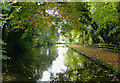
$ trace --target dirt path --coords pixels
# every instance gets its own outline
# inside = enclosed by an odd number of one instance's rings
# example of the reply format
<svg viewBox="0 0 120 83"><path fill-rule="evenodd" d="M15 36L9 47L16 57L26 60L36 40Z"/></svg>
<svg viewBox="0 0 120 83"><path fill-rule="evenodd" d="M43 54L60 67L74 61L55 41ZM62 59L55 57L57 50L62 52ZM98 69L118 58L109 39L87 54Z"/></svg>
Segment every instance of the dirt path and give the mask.
<svg viewBox="0 0 120 83"><path fill-rule="evenodd" d="M96 49L84 47L82 46L69 46L71 47L78 51L83 53L84 54L88 54L88 56L90 56L100 60L118 69L120 69L120 54L115 53L103 50Z"/></svg>

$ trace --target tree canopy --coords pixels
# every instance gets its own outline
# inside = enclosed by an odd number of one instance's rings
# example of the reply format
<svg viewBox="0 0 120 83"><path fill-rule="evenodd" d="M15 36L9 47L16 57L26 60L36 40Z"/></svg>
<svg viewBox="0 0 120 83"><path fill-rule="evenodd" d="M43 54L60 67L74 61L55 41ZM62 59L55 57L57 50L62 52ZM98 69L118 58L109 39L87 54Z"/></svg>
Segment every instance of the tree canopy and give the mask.
<svg viewBox="0 0 120 83"><path fill-rule="evenodd" d="M119 45L120 35L120 8L120 2L14 2L4 2L2 7L3 11L3 14L8 16L3 16L3 39L7 44L7 48L14 48L18 47L21 49L25 49L30 47L52 44L59 40L59 36L60 34L65 37L66 41L69 42L74 42L80 44L87 44L101 43L114 44Z"/></svg>

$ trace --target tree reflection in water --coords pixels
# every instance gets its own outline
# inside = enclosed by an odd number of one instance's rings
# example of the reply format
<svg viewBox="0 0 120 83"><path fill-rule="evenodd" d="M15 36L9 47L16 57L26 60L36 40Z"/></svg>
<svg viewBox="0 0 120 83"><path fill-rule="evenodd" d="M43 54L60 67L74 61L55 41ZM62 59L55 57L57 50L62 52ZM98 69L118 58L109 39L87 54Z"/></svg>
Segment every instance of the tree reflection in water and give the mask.
<svg viewBox="0 0 120 83"><path fill-rule="evenodd" d="M57 46L50 46L52 47L47 47L35 48L31 49L25 53L13 55L10 60L4 61L3 64L3 81L31 81L32 83L37 82L39 83L41 81L84 81L82 82L89 81L116 81L120 80L116 77L116 73L110 71L103 68L99 65L94 64L96 63L91 62L87 59L82 56L78 55L77 53L70 49L66 47L61 46L55 47ZM10 56L12 55L11 53Z"/></svg>
<svg viewBox="0 0 120 83"><path fill-rule="evenodd" d="M43 71L47 70L47 68L51 65L53 60L58 56L57 54L57 50L55 46L52 46L48 47L44 47L36 48L32 48L29 50L23 53L14 55L13 54L9 54L9 56L12 56L10 60L4 61L3 62L3 81L35 81L39 79L40 78L42 78Z"/></svg>
<svg viewBox="0 0 120 83"><path fill-rule="evenodd" d="M81 56L74 52L70 49L69 48L66 54L64 54L65 60L64 58L64 63L67 67L67 70L63 73L58 73L57 77L52 81L84 81L82 82L89 81L119 81L120 79L118 79L116 73L111 71L112 70L107 70L102 68L100 65L96 65L95 63L91 62L83 57L84 56Z"/></svg>
<svg viewBox="0 0 120 83"><path fill-rule="evenodd" d="M54 79L55 76L56 78L56 74L59 73L60 73L67 70L67 68L64 64L64 58L63 54L67 54L66 53L68 49L68 48L64 46L66 45L64 45L60 44L62 45L57 45L57 51L58 49L57 53L58 51L58 56L54 61L53 60L51 65L48 69L48 70L43 72L43 74L42 79L39 79L39 81L50 81Z"/></svg>

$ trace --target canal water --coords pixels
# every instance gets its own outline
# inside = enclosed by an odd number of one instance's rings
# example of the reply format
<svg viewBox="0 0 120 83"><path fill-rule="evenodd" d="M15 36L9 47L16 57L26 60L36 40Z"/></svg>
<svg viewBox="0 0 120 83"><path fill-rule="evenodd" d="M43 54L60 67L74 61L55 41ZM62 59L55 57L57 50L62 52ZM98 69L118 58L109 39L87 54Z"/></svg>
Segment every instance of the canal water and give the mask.
<svg viewBox="0 0 120 83"><path fill-rule="evenodd" d="M64 45L60 44L55 44L57 45L49 46L39 47L35 48L31 48L27 51L23 53L17 54L12 53L8 56L12 56L11 59L4 61L3 62L2 68L3 74L3 82L11 82L9 81L21 82L21 81L26 83L29 82L35 83L39 83L42 81L84 81L82 82L89 81L118 81L120 80L116 73L117 72L112 72L111 70L107 70L103 68L99 65L97 65L93 62L90 61L84 57L78 54L69 48Z"/></svg>

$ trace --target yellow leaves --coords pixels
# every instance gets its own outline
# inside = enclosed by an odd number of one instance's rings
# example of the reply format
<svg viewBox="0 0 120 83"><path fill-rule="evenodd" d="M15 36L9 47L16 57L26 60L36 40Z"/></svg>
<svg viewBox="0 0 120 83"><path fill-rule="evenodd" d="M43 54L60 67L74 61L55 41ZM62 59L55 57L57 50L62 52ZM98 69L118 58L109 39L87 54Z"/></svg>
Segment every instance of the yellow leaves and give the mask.
<svg viewBox="0 0 120 83"><path fill-rule="evenodd" d="M48 28L44 27L42 28L45 30Z"/></svg>
<svg viewBox="0 0 120 83"><path fill-rule="evenodd" d="M48 16L49 20L52 16L50 15Z"/></svg>
<svg viewBox="0 0 120 83"><path fill-rule="evenodd" d="M46 24L46 22L47 21L43 20L43 23Z"/></svg>
<svg viewBox="0 0 120 83"><path fill-rule="evenodd" d="M47 22L49 22L48 18L46 21Z"/></svg>
<svg viewBox="0 0 120 83"><path fill-rule="evenodd" d="M25 31L25 33L28 33L29 32L29 28L28 27Z"/></svg>
<svg viewBox="0 0 120 83"><path fill-rule="evenodd" d="M48 25L51 26L53 24L50 22L48 22Z"/></svg>
<svg viewBox="0 0 120 83"><path fill-rule="evenodd" d="M20 25L16 26L13 28L20 28Z"/></svg>
<svg viewBox="0 0 120 83"><path fill-rule="evenodd" d="M93 57L106 63L110 65L112 65L116 68L117 65L118 67L117 63L118 65L118 57L119 55L114 53L102 50L94 49L81 46L72 46L72 48L76 49L80 49L77 51L82 51L87 53L88 55L89 53L89 56ZM84 52L84 54L85 54L85 53Z"/></svg>
<svg viewBox="0 0 120 83"><path fill-rule="evenodd" d="M23 24L22 26L19 27L24 28Z"/></svg>
<svg viewBox="0 0 120 83"><path fill-rule="evenodd" d="M60 18L61 21L63 21L63 18Z"/></svg>

